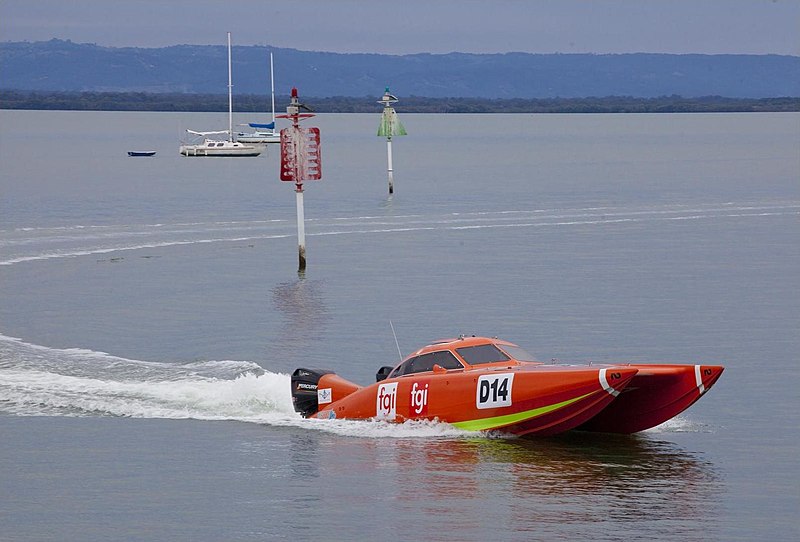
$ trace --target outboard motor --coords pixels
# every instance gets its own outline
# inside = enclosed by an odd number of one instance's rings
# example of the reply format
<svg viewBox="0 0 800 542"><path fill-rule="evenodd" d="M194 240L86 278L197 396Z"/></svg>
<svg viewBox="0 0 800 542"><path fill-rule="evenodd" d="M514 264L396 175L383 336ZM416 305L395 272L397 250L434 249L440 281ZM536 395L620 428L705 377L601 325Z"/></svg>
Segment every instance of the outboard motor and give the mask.
<svg viewBox="0 0 800 542"><path fill-rule="evenodd" d="M297 368L291 376L291 383L292 397L294 409L306 418L317 412L318 408L318 382L323 375L332 373L333 371L321 369L313 369Z"/></svg>
<svg viewBox="0 0 800 542"><path fill-rule="evenodd" d="M376 376L376 382L379 382L385 380L395 367L389 366L383 366L377 371Z"/></svg>

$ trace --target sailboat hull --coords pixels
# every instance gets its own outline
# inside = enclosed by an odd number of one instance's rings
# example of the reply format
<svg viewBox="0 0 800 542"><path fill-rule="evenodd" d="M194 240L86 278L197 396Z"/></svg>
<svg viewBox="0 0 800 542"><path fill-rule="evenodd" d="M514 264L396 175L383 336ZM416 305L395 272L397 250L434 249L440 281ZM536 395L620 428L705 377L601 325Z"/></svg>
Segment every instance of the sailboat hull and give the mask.
<svg viewBox="0 0 800 542"><path fill-rule="evenodd" d="M268 132L264 133L239 133L236 138L237 141L241 143L256 144L276 144L280 143L280 133L271 133Z"/></svg>

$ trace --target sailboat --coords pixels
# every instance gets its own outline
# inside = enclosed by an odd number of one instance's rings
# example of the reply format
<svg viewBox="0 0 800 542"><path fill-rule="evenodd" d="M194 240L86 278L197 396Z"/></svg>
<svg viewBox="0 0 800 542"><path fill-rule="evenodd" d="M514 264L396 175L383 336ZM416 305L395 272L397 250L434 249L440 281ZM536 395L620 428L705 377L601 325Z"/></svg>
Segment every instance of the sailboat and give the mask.
<svg viewBox="0 0 800 542"><path fill-rule="evenodd" d="M247 125L255 131L251 132L238 132L236 139L237 141L245 143L259 143L263 144L272 143L280 143L280 133L275 130L275 103L274 82L273 59L272 51L270 54L270 71L271 93L272 117L272 122L263 124L261 123L250 123Z"/></svg>
<svg viewBox="0 0 800 542"><path fill-rule="evenodd" d="M229 125L227 131L212 131L202 132L186 129L187 133L202 138L202 142L196 143L184 143L180 145L179 154L186 156L258 156L265 150L265 146L260 144L251 144L234 140L232 128L232 80L231 57L231 35L229 31L227 35L228 55L228 91L229 113ZM216 139L210 136L227 133L228 139Z"/></svg>

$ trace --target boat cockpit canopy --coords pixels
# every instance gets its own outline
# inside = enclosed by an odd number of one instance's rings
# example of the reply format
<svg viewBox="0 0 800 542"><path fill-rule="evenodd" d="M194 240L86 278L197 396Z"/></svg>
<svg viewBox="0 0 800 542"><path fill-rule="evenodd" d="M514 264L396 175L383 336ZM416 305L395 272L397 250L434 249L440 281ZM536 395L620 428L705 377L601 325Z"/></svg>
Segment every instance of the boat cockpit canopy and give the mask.
<svg viewBox="0 0 800 542"><path fill-rule="evenodd" d="M539 362L536 358L521 347L515 345L487 343L456 348L455 352L470 366L517 361L524 362ZM388 378L393 378L417 373L434 371L434 364L448 370L465 369L464 364L449 350L441 350L417 355L409 358L393 369L389 366L380 368L376 376L378 381Z"/></svg>
<svg viewBox="0 0 800 542"><path fill-rule="evenodd" d="M406 360L397 367L389 376L389 378L397 377L421 372L432 371L434 365L438 365L445 369L463 369L464 367L458 359L449 351L443 350L415 356Z"/></svg>
<svg viewBox="0 0 800 542"><path fill-rule="evenodd" d="M500 344L499 347L506 353L514 359L518 361L529 362L540 362L537 358L524 349L518 346L514 345Z"/></svg>
<svg viewBox="0 0 800 542"><path fill-rule="evenodd" d="M508 361L511 359L493 344L485 344L474 346L464 347L455 349L458 353L465 361L471 365L477 365L498 362Z"/></svg>

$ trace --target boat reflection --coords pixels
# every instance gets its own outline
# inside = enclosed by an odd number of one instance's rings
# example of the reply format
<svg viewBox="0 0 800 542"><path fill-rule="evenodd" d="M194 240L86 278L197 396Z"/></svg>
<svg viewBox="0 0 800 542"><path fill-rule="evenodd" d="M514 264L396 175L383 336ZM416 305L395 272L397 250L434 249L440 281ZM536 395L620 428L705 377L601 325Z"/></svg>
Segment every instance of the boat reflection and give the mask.
<svg viewBox="0 0 800 542"><path fill-rule="evenodd" d="M671 539L679 535L686 539L706 538L717 530L716 516L721 504L722 483L716 467L695 453L648 435L615 435L573 432L549 439L434 438L406 439L367 439L329 435L315 437L318 455L325 458L316 474L322 484L326 479L349 480L362 496L378 490L385 500L388 487L393 505L409 517L427 517L423 522L456 536L461 532L468 538L482 532L492 533L486 522L500 522L524 539L587 539L597 533L617 539L640 539L644 533L651 539ZM297 455L298 461L308 453L307 447ZM306 461L297 470L307 472Z"/></svg>

